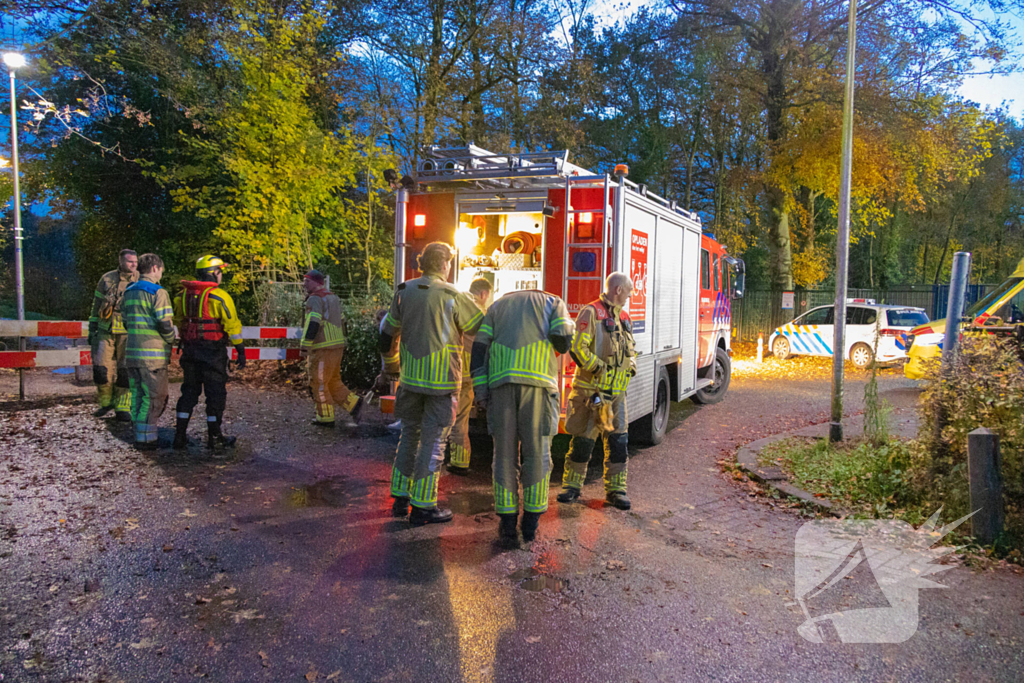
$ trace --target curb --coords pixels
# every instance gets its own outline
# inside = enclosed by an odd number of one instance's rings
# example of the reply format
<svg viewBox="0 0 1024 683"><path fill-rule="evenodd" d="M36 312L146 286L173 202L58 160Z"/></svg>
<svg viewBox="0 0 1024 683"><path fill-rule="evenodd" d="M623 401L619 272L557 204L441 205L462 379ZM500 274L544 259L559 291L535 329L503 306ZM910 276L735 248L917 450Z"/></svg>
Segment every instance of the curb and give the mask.
<svg viewBox="0 0 1024 683"><path fill-rule="evenodd" d="M841 514L830 500L818 497L789 483L785 474L778 467L760 467L757 462L758 453L769 444L793 437L802 436L814 438L827 438L829 426L827 422L763 438L742 446L736 454L737 466L753 480L777 490L781 493L800 500L821 512L838 518Z"/></svg>

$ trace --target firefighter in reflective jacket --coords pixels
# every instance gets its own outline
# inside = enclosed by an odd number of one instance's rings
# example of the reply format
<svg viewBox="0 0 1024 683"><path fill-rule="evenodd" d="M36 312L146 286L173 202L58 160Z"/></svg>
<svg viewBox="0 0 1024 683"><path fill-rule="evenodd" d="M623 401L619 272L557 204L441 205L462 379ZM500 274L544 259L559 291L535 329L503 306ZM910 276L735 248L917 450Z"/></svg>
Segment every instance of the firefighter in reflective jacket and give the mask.
<svg viewBox="0 0 1024 683"><path fill-rule="evenodd" d="M635 346L630 318L623 309L632 294L632 283L626 273L616 272L608 276L600 299L585 306L577 317L575 334L570 353L577 366L568 403L565 430L573 436L565 462L562 491L557 498L559 502L570 503L579 498L590 458L597 438L603 435L605 452L604 480L607 503L627 511L631 504L626 494L628 427L626 392L630 379L635 373Z"/></svg>
<svg viewBox="0 0 1024 683"><path fill-rule="evenodd" d="M132 396L132 420L134 424L136 449L146 451L158 449L158 421L166 407L168 399L168 368L174 336L172 304L167 291L159 285L165 268L162 260L157 254L143 254L138 260L139 279L125 290L122 306L122 313L128 334L125 355Z"/></svg>
<svg viewBox="0 0 1024 683"><path fill-rule="evenodd" d="M473 380L470 375L470 358L475 335L463 334L463 375L457 403L456 418L448 440L450 459L448 467L448 473L464 476L468 474L471 456L471 446L469 436L469 422L474 402ZM469 289L470 298L486 313L487 309L487 302L490 297L493 287L490 281L484 278L476 278L471 283Z"/></svg>
<svg viewBox="0 0 1024 683"><path fill-rule="evenodd" d="M308 356L307 370L310 386L316 405L316 415L312 424L331 428L335 423L335 404L339 405L357 421L363 404L363 399L350 391L341 380L340 369L346 343L345 329L340 300L326 286L324 277L318 270L311 270L304 278L303 285L307 295L305 302L305 325L299 352Z"/></svg>
<svg viewBox="0 0 1024 683"><path fill-rule="evenodd" d="M193 411L198 402L200 394L205 393L208 439L207 446L219 452L235 444L237 438L225 436L222 431L222 421L227 399L228 360L227 345L233 345L237 352L237 368L244 368L246 364L245 350L241 335L241 324L231 296L219 286L223 279L224 262L216 256L206 255L196 261L196 280L180 282L184 289L174 302L175 321L178 327L182 352L180 362L184 375L180 397L176 406L176 431L173 445L174 449L185 449L188 444L187 428Z"/></svg>
<svg viewBox="0 0 1024 683"><path fill-rule="evenodd" d="M391 478L391 494L394 498L393 515L404 516L413 507L409 519L412 524L446 522L452 520L452 511L437 507L438 482L447 436L455 420L457 397L463 374L462 334L476 334L484 314L468 296L447 282L454 251L448 244L436 242L427 245L417 259L422 276L399 285L380 328L379 349L384 357L386 377L399 374L400 381L395 404L395 416L401 420L402 430Z"/></svg>
<svg viewBox="0 0 1024 683"><path fill-rule="evenodd" d="M93 415L100 417L115 409L118 421L131 422L131 396L126 361L127 330L123 321L121 307L125 291L129 286L138 280L138 258L135 251L125 248L119 253L119 269L103 274L97 285L88 326L88 342L91 348L94 382L97 387L99 407Z"/></svg>
<svg viewBox="0 0 1024 683"><path fill-rule="evenodd" d="M521 529L525 542L534 541L540 517L548 508L549 477L552 467L550 450L553 437L558 431L560 408L557 353L569 351L574 327L565 304L559 297L539 290L522 290L507 293L489 309L476 336L472 354L471 369L477 404L487 408L488 429L494 441L493 484L496 511L500 517L499 542L505 549L518 547L517 530L520 479L523 491L523 514Z"/></svg>

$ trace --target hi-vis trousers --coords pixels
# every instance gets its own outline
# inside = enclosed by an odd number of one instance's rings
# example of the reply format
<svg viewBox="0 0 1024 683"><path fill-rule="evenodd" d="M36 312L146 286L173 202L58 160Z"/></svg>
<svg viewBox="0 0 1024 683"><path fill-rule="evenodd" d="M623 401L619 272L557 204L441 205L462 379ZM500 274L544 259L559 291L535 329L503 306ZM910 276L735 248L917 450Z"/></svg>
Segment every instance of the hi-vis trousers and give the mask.
<svg viewBox="0 0 1024 683"><path fill-rule="evenodd" d="M565 426L566 431L573 436L565 462L563 478L563 488L582 489L589 461L598 437L604 436L604 481L606 494L616 491L625 493L628 461L628 425L625 391L611 399L604 397L605 402L610 404L612 416L612 430L606 433L598 423L596 409L588 405L594 392L579 392L575 389L570 393Z"/></svg>
<svg viewBox="0 0 1024 683"><path fill-rule="evenodd" d="M158 437L158 422L168 403L168 370L166 366L158 369L134 367L128 368L130 382L132 393L132 418L135 428L135 443L156 442Z"/></svg>
<svg viewBox="0 0 1024 683"><path fill-rule="evenodd" d="M425 509L436 508L440 468L443 462L445 444L450 430L455 420L456 400L455 394L431 395L413 392L400 385L396 395L394 416L402 422L402 430L391 477L391 495L397 498L410 498L413 506Z"/></svg>
<svg viewBox="0 0 1024 683"><path fill-rule="evenodd" d="M553 436L558 432L559 414L559 398L557 392L548 388L510 383L489 390L487 409L488 428L494 442L493 479L496 513L501 514L517 514L519 510L519 487L521 481L523 492L523 509L527 512L543 513L548 509L549 476L552 469L551 446Z"/></svg>
<svg viewBox="0 0 1024 683"><path fill-rule="evenodd" d="M91 351L93 367L93 379L97 389L98 405L104 408L112 406L119 412L131 412L131 395L128 370L125 364L127 334L114 334L99 332Z"/></svg>
<svg viewBox="0 0 1024 683"><path fill-rule="evenodd" d="M344 346L310 350L307 369L310 386L316 406L316 421L326 423L333 423L335 419L334 405L338 404L350 413L357 401L357 397L345 386L340 377L340 366L345 350Z"/></svg>
<svg viewBox="0 0 1024 683"><path fill-rule="evenodd" d="M474 398L472 382L462 382L457 404L457 410L454 424L448 440L451 466L468 468L470 464L471 450L469 435L469 421L473 406Z"/></svg>

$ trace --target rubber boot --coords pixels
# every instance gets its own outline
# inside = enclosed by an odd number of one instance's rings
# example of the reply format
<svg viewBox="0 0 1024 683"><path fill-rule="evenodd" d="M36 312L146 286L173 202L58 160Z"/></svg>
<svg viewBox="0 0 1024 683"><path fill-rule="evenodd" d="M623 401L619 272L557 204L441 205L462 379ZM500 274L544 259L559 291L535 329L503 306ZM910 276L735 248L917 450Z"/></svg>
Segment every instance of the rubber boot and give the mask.
<svg viewBox="0 0 1024 683"><path fill-rule="evenodd" d="M420 525L449 522L453 520L453 512L449 509L435 507L427 509L413 506L409 518L410 523L414 525Z"/></svg>
<svg viewBox="0 0 1024 683"><path fill-rule="evenodd" d="M539 520L542 513L536 512L524 512L521 524L522 537L525 542L529 543L534 541L539 524Z"/></svg>
<svg viewBox="0 0 1024 683"><path fill-rule="evenodd" d="M218 453L222 453L227 448L233 447L237 441L237 437L223 435L221 431L221 422L222 418L219 416L208 416L208 438L207 447Z"/></svg>
<svg viewBox="0 0 1024 683"><path fill-rule="evenodd" d="M188 442L187 428L190 420L190 415L184 417L180 417L185 413L181 413L176 419L176 428L174 440L172 446L176 450L181 450L187 448Z"/></svg>
<svg viewBox="0 0 1024 683"><path fill-rule="evenodd" d="M518 513L507 513L505 514L499 514L500 521L499 528L499 544L502 549L519 549L519 542L517 529Z"/></svg>

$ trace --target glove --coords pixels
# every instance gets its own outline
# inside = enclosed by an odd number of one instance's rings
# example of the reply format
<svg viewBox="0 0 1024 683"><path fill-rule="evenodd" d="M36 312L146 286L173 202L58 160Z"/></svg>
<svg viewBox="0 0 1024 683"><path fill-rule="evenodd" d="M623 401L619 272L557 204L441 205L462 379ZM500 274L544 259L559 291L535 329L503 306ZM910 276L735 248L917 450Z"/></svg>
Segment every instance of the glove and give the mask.
<svg viewBox="0 0 1024 683"><path fill-rule="evenodd" d="M90 347L95 345L96 337L98 333L98 325L95 321L91 321L88 325L88 333L87 342Z"/></svg>
<svg viewBox="0 0 1024 683"><path fill-rule="evenodd" d="M237 353L236 368L240 370L246 368L247 361L245 353L245 349L244 345L239 345L235 347Z"/></svg>
<svg viewBox="0 0 1024 683"><path fill-rule="evenodd" d="M384 373L379 373L374 382L373 391L378 395L386 395L390 389L390 381Z"/></svg>

